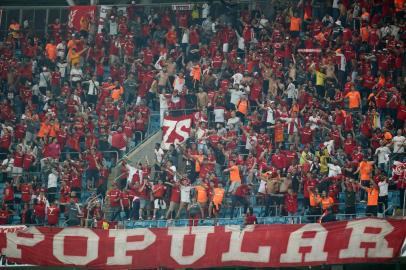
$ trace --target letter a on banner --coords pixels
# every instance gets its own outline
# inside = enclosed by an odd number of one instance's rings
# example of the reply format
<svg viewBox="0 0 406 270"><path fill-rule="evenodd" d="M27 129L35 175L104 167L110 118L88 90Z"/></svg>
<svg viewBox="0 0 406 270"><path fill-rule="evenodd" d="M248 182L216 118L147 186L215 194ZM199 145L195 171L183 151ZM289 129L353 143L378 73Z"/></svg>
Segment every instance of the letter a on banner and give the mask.
<svg viewBox="0 0 406 270"><path fill-rule="evenodd" d="M214 233L214 227L170 227L167 234L172 236L171 242L170 255L179 265L189 265L194 263L198 260L203 257L206 251L207 239L209 233ZM193 254L188 256L183 256L184 244L184 237L187 235L195 235L195 240L193 244Z"/></svg>
<svg viewBox="0 0 406 270"><path fill-rule="evenodd" d="M319 262L326 261L328 254L323 251L328 233L322 225L316 223L314 224L307 224L295 231L291 233L288 241L287 252L280 256L280 263L302 263L302 254L299 249L302 247L311 247L311 252L305 254L304 262ZM313 238L303 238L303 234L306 232L314 232L315 234Z"/></svg>
<svg viewBox="0 0 406 270"><path fill-rule="evenodd" d="M229 248L228 252L222 254L222 262L233 261L237 261L258 262L265 263L269 261L270 257L271 247L269 246L258 246L258 252L243 252L241 251L243 243L245 233L254 231L254 226L247 226L244 230L240 231L240 226L226 226L225 231L227 232L231 232L231 236Z"/></svg>

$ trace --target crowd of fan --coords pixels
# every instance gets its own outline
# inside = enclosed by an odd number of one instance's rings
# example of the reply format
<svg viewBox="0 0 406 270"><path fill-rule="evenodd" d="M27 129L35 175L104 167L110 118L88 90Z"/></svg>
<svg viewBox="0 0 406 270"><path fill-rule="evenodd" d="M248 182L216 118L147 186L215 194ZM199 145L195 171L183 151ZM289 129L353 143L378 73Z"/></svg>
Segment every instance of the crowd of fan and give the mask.
<svg viewBox="0 0 406 270"><path fill-rule="evenodd" d="M53 213L65 212L71 225L79 224L79 216L103 226L103 220L111 221L124 219L169 219L187 216L195 219L225 216L233 218L235 206L243 206L247 224L256 222L251 203L264 206L263 215L294 215L306 213L330 220L341 210L338 204L340 191L345 194L345 214L355 215L357 201L366 202L366 213L374 216L388 208L388 190L395 189L403 199L406 183L404 170L395 174L390 171L392 162L403 158L406 130L405 79L404 75L405 8L402 0L350 1L301 0L285 2L273 1L274 5L264 5L261 1L247 7L226 2L197 5L190 11L152 10L148 13L141 7L129 5L124 13L113 7L108 13L101 32L96 34L96 20L81 19L81 32L75 34L65 25L57 21L51 25L49 35L42 37L33 34L28 24L11 23L7 37L0 48L1 56L2 101L0 115L3 125L0 142L0 152L3 162L3 180L6 184L0 221L5 224L15 205L14 193L21 192L21 223L30 223L24 214L31 211L35 222L42 224L47 216L48 225L55 225ZM164 115L192 115L192 131L186 143L163 150L159 144L155 148L156 161L150 166L148 160L135 165L125 158L121 163L121 176L107 192L103 206L95 195L88 199L83 210L76 204L82 188L98 188L96 193L105 195L109 166L101 153L112 148L120 153L140 141L136 131L144 133L150 110L159 110L162 122ZM40 163L40 177L21 177ZM82 187L82 174L87 181ZM303 205L297 202L303 196Z"/></svg>

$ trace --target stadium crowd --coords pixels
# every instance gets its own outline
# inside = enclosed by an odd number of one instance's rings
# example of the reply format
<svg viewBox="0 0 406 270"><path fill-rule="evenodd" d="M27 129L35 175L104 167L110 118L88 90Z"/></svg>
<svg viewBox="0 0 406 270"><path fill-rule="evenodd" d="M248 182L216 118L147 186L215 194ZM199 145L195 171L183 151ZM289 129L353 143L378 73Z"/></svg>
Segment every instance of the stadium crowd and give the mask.
<svg viewBox="0 0 406 270"><path fill-rule="evenodd" d="M405 78L404 73L405 7L403 0L302 0L298 1L272 1L272 6L259 1L248 6L225 1L195 5L191 10L149 9L130 4L124 12L116 7L109 10L100 31L96 31L98 19L82 18L79 33L57 19L44 37L34 33L29 23L21 25L15 21L10 24L8 34L0 47L1 105L0 114L2 125L0 148L2 179L5 183L0 224L10 224L13 215L21 215L19 223L58 225L60 213L65 213L68 225L81 225L107 226L105 221L123 220L236 217L235 208L242 205L246 224L256 223L256 215L297 215L307 213L329 221L340 211L350 216L355 215L358 203L367 204L366 213L374 216L388 208L388 189L398 192L398 207L403 208L406 170L392 170L392 165L403 163L406 131ZM186 143L164 150L157 143L154 163L146 160L136 164L125 158L120 161L121 175L108 189L109 169L144 137L151 110L159 112L162 122L165 115L192 115L192 131ZM345 194L344 207L339 207L339 193ZM255 214L252 206L263 205L263 212ZM89 198L82 196L84 190L93 192Z"/></svg>

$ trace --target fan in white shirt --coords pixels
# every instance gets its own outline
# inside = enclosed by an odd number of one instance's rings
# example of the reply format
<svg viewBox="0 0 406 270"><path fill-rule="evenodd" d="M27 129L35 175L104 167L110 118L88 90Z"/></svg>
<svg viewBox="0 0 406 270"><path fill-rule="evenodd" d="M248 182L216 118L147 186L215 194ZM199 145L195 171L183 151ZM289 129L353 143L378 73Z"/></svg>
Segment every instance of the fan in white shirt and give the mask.
<svg viewBox="0 0 406 270"><path fill-rule="evenodd" d="M333 161L333 164L329 163L327 164L329 169L328 176L329 177L333 177L337 176L342 173L341 168L337 163L336 161Z"/></svg>
<svg viewBox="0 0 406 270"><path fill-rule="evenodd" d="M215 106L213 110L213 111L215 118L215 123L224 123L225 121L225 116L224 118L225 112L225 108L222 106Z"/></svg>
<svg viewBox="0 0 406 270"><path fill-rule="evenodd" d="M59 43L56 47L57 53L57 57L59 57L61 59L65 59L66 53L66 41L63 41Z"/></svg>
<svg viewBox="0 0 406 270"><path fill-rule="evenodd" d="M231 95L230 99L230 103L234 104L235 106L239 103L238 102L241 98L241 96L245 94L245 92L240 90L241 89L235 89L234 88L227 90L229 91Z"/></svg>
<svg viewBox="0 0 406 270"><path fill-rule="evenodd" d="M393 137L392 141L393 147L393 153L404 153L404 148L406 144L406 136L405 138L402 134L402 130L400 129L398 129L397 132L397 136Z"/></svg>
<svg viewBox="0 0 406 270"><path fill-rule="evenodd" d="M235 85L236 84L240 84L243 78L243 74L239 73L234 74L231 78L233 79Z"/></svg>

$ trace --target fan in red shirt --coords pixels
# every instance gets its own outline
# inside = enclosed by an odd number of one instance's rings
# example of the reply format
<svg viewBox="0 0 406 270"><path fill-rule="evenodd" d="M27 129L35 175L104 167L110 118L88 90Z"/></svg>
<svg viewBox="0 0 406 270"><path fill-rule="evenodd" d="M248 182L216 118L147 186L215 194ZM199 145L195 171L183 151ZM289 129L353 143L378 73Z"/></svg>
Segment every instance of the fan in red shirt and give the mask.
<svg viewBox="0 0 406 270"><path fill-rule="evenodd" d="M60 189L60 195L59 199L61 211L64 212L65 206L65 205L69 203L70 201L71 188L67 185L65 181L62 181Z"/></svg>
<svg viewBox="0 0 406 270"><path fill-rule="evenodd" d="M288 215L294 215L297 213L298 207L297 194L293 192L293 191L290 187L285 195L284 201L285 211L286 211Z"/></svg>
<svg viewBox="0 0 406 270"><path fill-rule="evenodd" d="M241 204L244 208L244 212L247 212L247 207L248 209L249 204L247 196L250 194L251 186L252 185L243 184L239 186L238 186L235 191L231 198L232 199L231 212L230 217L233 218L234 218L234 211L237 204Z"/></svg>
<svg viewBox="0 0 406 270"><path fill-rule="evenodd" d="M96 154L96 149L93 147L86 155L84 158L87 162L88 168L87 166L86 174L86 178L88 182L88 186L94 187L97 182L99 179L99 169L101 166L102 156L100 152Z"/></svg>
<svg viewBox="0 0 406 270"><path fill-rule="evenodd" d="M121 200L121 204L122 208L124 211L127 219L130 219L130 212L132 204L132 196L129 190L125 188L121 193L120 196Z"/></svg>
<svg viewBox="0 0 406 270"><path fill-rule="evenodd" d="M117 184L115 183L113 183L113 188L109 191L108 191L106 200L108 200L110 205L111 211L110 221L114 221L117 217L118 218L122 209L121 202L121 191L117 188Z"/></svg>
<svg viewBox="0 0 406 270"><path fill-rule="evenodd" d="M396 122L396 126L400 128L405 121L406 119L406 108L405 101L406 100L402 99L400 104L397 109Z"/></svg>
<svg viewBox="0 0 406 270"><path fill-rule="evenodd" d="M353 138L351 134L347 134L347 137L344 142L344 151L349 157L352 154L356 146L356 142Z"/></svg>
<svg viewBox="0 0 406 270"><path fill-rule="evenodd" d="M287 165L286 157L285 155L281 153L279 149L277 149L279 148L275 149L275 153L276 154L272 155L271 162L274 167L281 171L286 169L288 164Z"/></svg>
<svg viewBox="0 0 406 270"><path fill-rule="evenodd" d="M305 127L301 128L299 128L300 133L301 137L301 143L304 145L309 144L313 141L313 137L312 130L310 128L310 123L306 123Z"/></svg>
<svg viewBox="0 0 406 270"><path fill-rule="evenodd" d="M3 204L0 210L0 225L5 225L10 224L10 218L12 214L12 210L11 212L7 207L7 205Z"/></svg>
<svg viewBox="0 0 406 270"><path fill-rule="evenodd" d="M35 199L34 204L34 217L37 225L43 225L45 220L45 211L46 207L45 203L42 203L42 201Z"/></svg>
<svg viewBox="0 0 406 270"><path fill-rule="evenodd" d="M170 203L169 206L168 210L167 210L165 218L168 219L173 217L176 213L178 209L180 201L180 189L179 182L170 183L166 182L165 184L170 185L171 187Z"/></svg>
<svg viewBox="0 0 406 270"><path fill-rule="evenodd" d="M153 186L152 191L154 198L154 206L153 219L156 219L156 215L158 211L158 210L163 209L161 210L166 210L166 204L164 200L163 199L166 189L166 186L164 185L162 180L158 180L158 183Z"/></svg>
<svg viewBox="0 0 406 270"><path fill-rule="evenodd" d="M51 202L53 203L47 208L47 221L49 226L56 226L59 224L59 220L60 210L58 206L57 206L55 202Z"/></svg>
<svg viewBox="0 0 406 270"><path fill-rule="evenodd" d="M247 210L244 221L244 225L253 225L258 223L257 218L254 212L252 207L249 207Z"/></svg>
<svg viewBox="0 0 406 270"><path fill-rule="evenodd" d="M35 160L35 155L34 155L32 150L30 149L24 154L23 163L23 170L25 171L29 171L32 165L34 164Z"/></svg>
<svg viewBox="0 0 406 270"><path fill-rule="evenodd" d="M110 143L113 148L118 150L121 151L121 150L125 151L127 144L127 138L121 127L119 127L117 131L113 132L111 132L111 139Z"/></svg>
<svg viewBox="0 0 406 270"><path fill-rule="evenodd" d="M3 127L2 135L0 138L0 156L3 155L3 156L8 153L9 153L9 149L11 144L12 138L11 140L11 135L10 131L8 127Z"/></svg>
<svg viewBox="0 0 406 270"><path fill-rule="evenodd" d="M6 182L5 185L3 192L3 203L8 205L11 209L13 209L14 199L14 192L13 187L10 182Z"/></svg>
<svg viewBox="0 0 406 270"><path fill-rule="evenodd" d="M20 184L21 199L22 203L26 204L30 203L32 194L33 192L32 187L30 183L26 183L24 182Z"/></svg>

